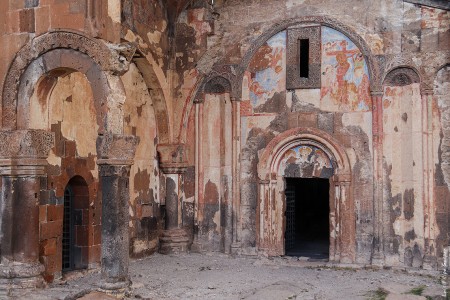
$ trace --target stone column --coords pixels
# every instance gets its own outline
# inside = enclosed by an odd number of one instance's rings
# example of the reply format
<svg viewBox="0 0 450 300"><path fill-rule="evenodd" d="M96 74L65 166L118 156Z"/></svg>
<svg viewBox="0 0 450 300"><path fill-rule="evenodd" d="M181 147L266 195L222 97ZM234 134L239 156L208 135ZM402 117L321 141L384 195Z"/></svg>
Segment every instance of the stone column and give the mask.
<svg viewBox="0 0 450 300"><path fill-rule="evenodd" d="M438 266L436 254L436 247L434 229L436 222L436 205L434 193L434 189L435 185L434 180L434 171L435 173L433 157L434 150L433 135L433 109L433 89L429 88L421 88L422 104L422 133L423 173L424 213L424 231L425 249L423 265L424 269L432 270L437 268Z"/></svg>
<svg viewBox="0 0 450 300"><path fill-rule="evenodd" d="M42 273L44 268L39 261L39 202L42 182L45 190L45 170L47 163L46 159L49 151L54 143L54 134L41 130L18 130L16 131L0 131L0 170L2 191L0 201L0 253L1 257L0 266L0 289L11 295L15 289L26 288L35 288L43 285Z"/></svg>
<svg viewBox="0 0 450 300"><path fill-rule="evenodd" d="M203 105L204 101L203 96L201 99L197 99L194 101L195 105L195 188L194 211L194 218L193 241L191 247L191 251L199 253L203 252L202 251L202 245L198 239L199 225L202 220L203 213L199 208L200 204L203 204L203 163L203 149L202 145L203 129Z"/></svg>
<svg viewBox="0 0 450 300"><path fill-rule="evenodd" d="M384 212L383 197L383 144L382 140L383 134L383 118L382 103L383 91L378 91L372 92L372 121L373 143L373 181L374 225L374 245L372 257L372 264L377 265L384 265L384 250L383 225L384 220L383 216Z"/></svg>
<svg viewBox="0 0 450 300"><path fill-rule="evenodd" d="M232 225L233 229L232 234L231 254L237 254L241 246L238 236L238 229L240 214L239 216L240 200L240 167L239 159L240 153L240 137L241 131L240 124L241 126L240 113L240 99L235 97L231 97L232 105L232 116L233 120L232 124L233 130L233 138L232 161L232 176L233 180L232 197Z"/></svg>
<svg viewBox="0 0 450 300"><path fill-rule="evenodd" d="M139 137L108 134L97 137L97 145L100 185L101 183L102 203L102 236L101 240L102 244L102 281L100 284L100 289L110 294L118 296L123 295L127 289L129 284L128 272L129 260L129 184L130 171Z"/></svg>
<svg viewBox="0 0 450 300"><path fill-rule="evenodd" d="M188 250L190 240L186 230L182 226L181 217L179 214L179 206L181 205L182 201L183 174L185 173L187 167L186 152L186 146L183 144L160 144L157 148L160 158L160 168L166 177L166 193L165 204L166 208L165 223L165 229L160 238L160 253L165 254L185 252Z"/></svg>

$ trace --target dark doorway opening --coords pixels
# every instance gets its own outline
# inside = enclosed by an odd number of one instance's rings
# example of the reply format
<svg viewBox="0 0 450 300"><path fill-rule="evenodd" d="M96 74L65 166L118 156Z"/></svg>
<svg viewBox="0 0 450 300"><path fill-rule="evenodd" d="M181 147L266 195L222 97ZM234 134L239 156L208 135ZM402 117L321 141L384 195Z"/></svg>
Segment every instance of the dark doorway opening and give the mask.
<svg viewBox="0 0 450 300"><path fill-rule="evenodd" d="M65 272L75 270L88 268L89 219L89 191L86 181L80 176L75 176L70 180L65 189L64 194L64 208L63 225L62 248L62 271Z"/></svg>
<svg viewBox="0 0 450 300"><path fill-rule="evenodd" d="M311 259L328 259L329 253L329 180L318 178L286 178L286 212L285 253L289 256L298 256L307 257Z"/></svg>

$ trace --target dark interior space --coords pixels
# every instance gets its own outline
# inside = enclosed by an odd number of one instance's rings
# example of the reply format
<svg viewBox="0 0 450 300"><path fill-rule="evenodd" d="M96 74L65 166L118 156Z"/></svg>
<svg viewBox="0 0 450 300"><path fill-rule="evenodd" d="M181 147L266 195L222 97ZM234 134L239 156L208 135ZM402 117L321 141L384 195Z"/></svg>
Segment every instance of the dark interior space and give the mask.
<svg viewBox="0 0 450 300"><path fill-rule="evenodd" d="M308 257L311 259L328 259L329 255L329 180L317 178L286 178L286 221L285 244L286 255Z"/></svg>
<svg viewBox="0 0 450 300"><path fill-rule="evenodd" d="M84 269L88 267L88 247L89 231L88 227L89 197L89 193L87 184L83 178L79 176L74 176L69 182L66 187L64 194L64 212L63 225L62 248L62 271L66 272L79 269Z"/></svg>

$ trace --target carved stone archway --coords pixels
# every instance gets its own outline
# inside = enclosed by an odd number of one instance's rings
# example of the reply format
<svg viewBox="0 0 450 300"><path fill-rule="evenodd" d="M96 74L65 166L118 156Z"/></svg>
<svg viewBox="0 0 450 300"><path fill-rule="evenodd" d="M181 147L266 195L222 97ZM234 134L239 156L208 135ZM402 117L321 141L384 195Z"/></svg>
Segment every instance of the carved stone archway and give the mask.
<svg viewBox="0 0 450 300"><path fill-rule="evenodd" d="M39 80L45 75L56 69L63 69L67 72L79 71L87 77L91 84L98 107L102 106L105 113L98 113L103 120L99 122L101 132L105 129L119 134L122 129L121 123L122 116L115 116L115 107L120 110L121 102L126 98L122 83L118 75L122 74L128 70L129 63L135 51L134 47L129 44L112 45L99 40L90 38L78 33L66 31L57 31L47 33L33 39L20 50L12 62L6 75L2 96L2 128L11 130L28 128L26 122L28 113L27 109L29 99ZM109 111L108 118L105 111Z"/></svg>
<svg viewBox="0 0 450 300"><path fill-rule="evenodd" d="M270 255L284 255L285 198L284 194L285 184L283 161L294 149L305 148L316 149L317 159L311 161L311 154L305 163L310 164L313 168L312 173L304 176L330 178L330 261L350 263L355 261L355 220L354 203L351 191L351 183L352 179L349 160L344 150L335 139L328 134L319 130L310 128L296 128L285 132L273 139L264 150L258 165L259 188L256 227L257 225L257 242L259 249ZM302 171L299 164L300 174Z"/></svg>
<svg viewBox="0 0 450 300"><path fill-rule="evenodd" d="M43 88L39 97L44 101L48 101L48 97L57 82L56 78L77 71L85 75L91 84L99 127L97 143L97 161L102 192L102 215L102 244L102 270L104 282L100 285L104 290L123 292L128 285L128 271L129 245L128 234L129 170L133 162L136 146L140 140L136 137L123 135L123 118L122 107L126 97L120 75L127 71L135 48L129 44L114 45L73 32L58 31L47 33L33 39L18 52L11 65L6 76L2 97L2 128L0 132L5 142L0 150L0 174L2 181L2 191L0 199L0 206L10 206L17 202L34 217L26 228L22 226L20 210L2 210L0 217L1 222L0 235L18 230L23 232L23 238L16 235L7 236L7 242L2 242L0 262L0 285L4 282L18 282L17 287L37 287L41 281L42 265L38 261L39 247L39 206L42 182L46 177L47 156L55 139L53 134L43 130L30 130L30 99L36 89ZM9 184L13 181L25 182L22 185ZM28 257L21 255L23 249L27 251ZM17 264L25 266L17 270ZM18 196L21 202L15 201ZM13 245L4 250L9 244Z"/></svg>

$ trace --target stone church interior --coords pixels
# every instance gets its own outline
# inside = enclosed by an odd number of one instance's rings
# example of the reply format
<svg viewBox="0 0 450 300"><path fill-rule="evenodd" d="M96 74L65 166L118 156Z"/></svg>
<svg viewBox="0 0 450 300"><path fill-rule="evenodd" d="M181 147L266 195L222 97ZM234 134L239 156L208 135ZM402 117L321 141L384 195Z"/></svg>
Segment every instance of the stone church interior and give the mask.
<svg viewBox="0 0 450 300"><path fill-rule="evenodd" d="M0 90L1 94L0 167L0 287L10 289L35 288L51 282L74 270L101 269L103 289L114 291L127 287L130 259L146 257L155 253L216 252L239 256L300 256L341 264L435 270L449 269L450 193L450 3L445 0L247 0L5 0L0 2Z"/></svg>

